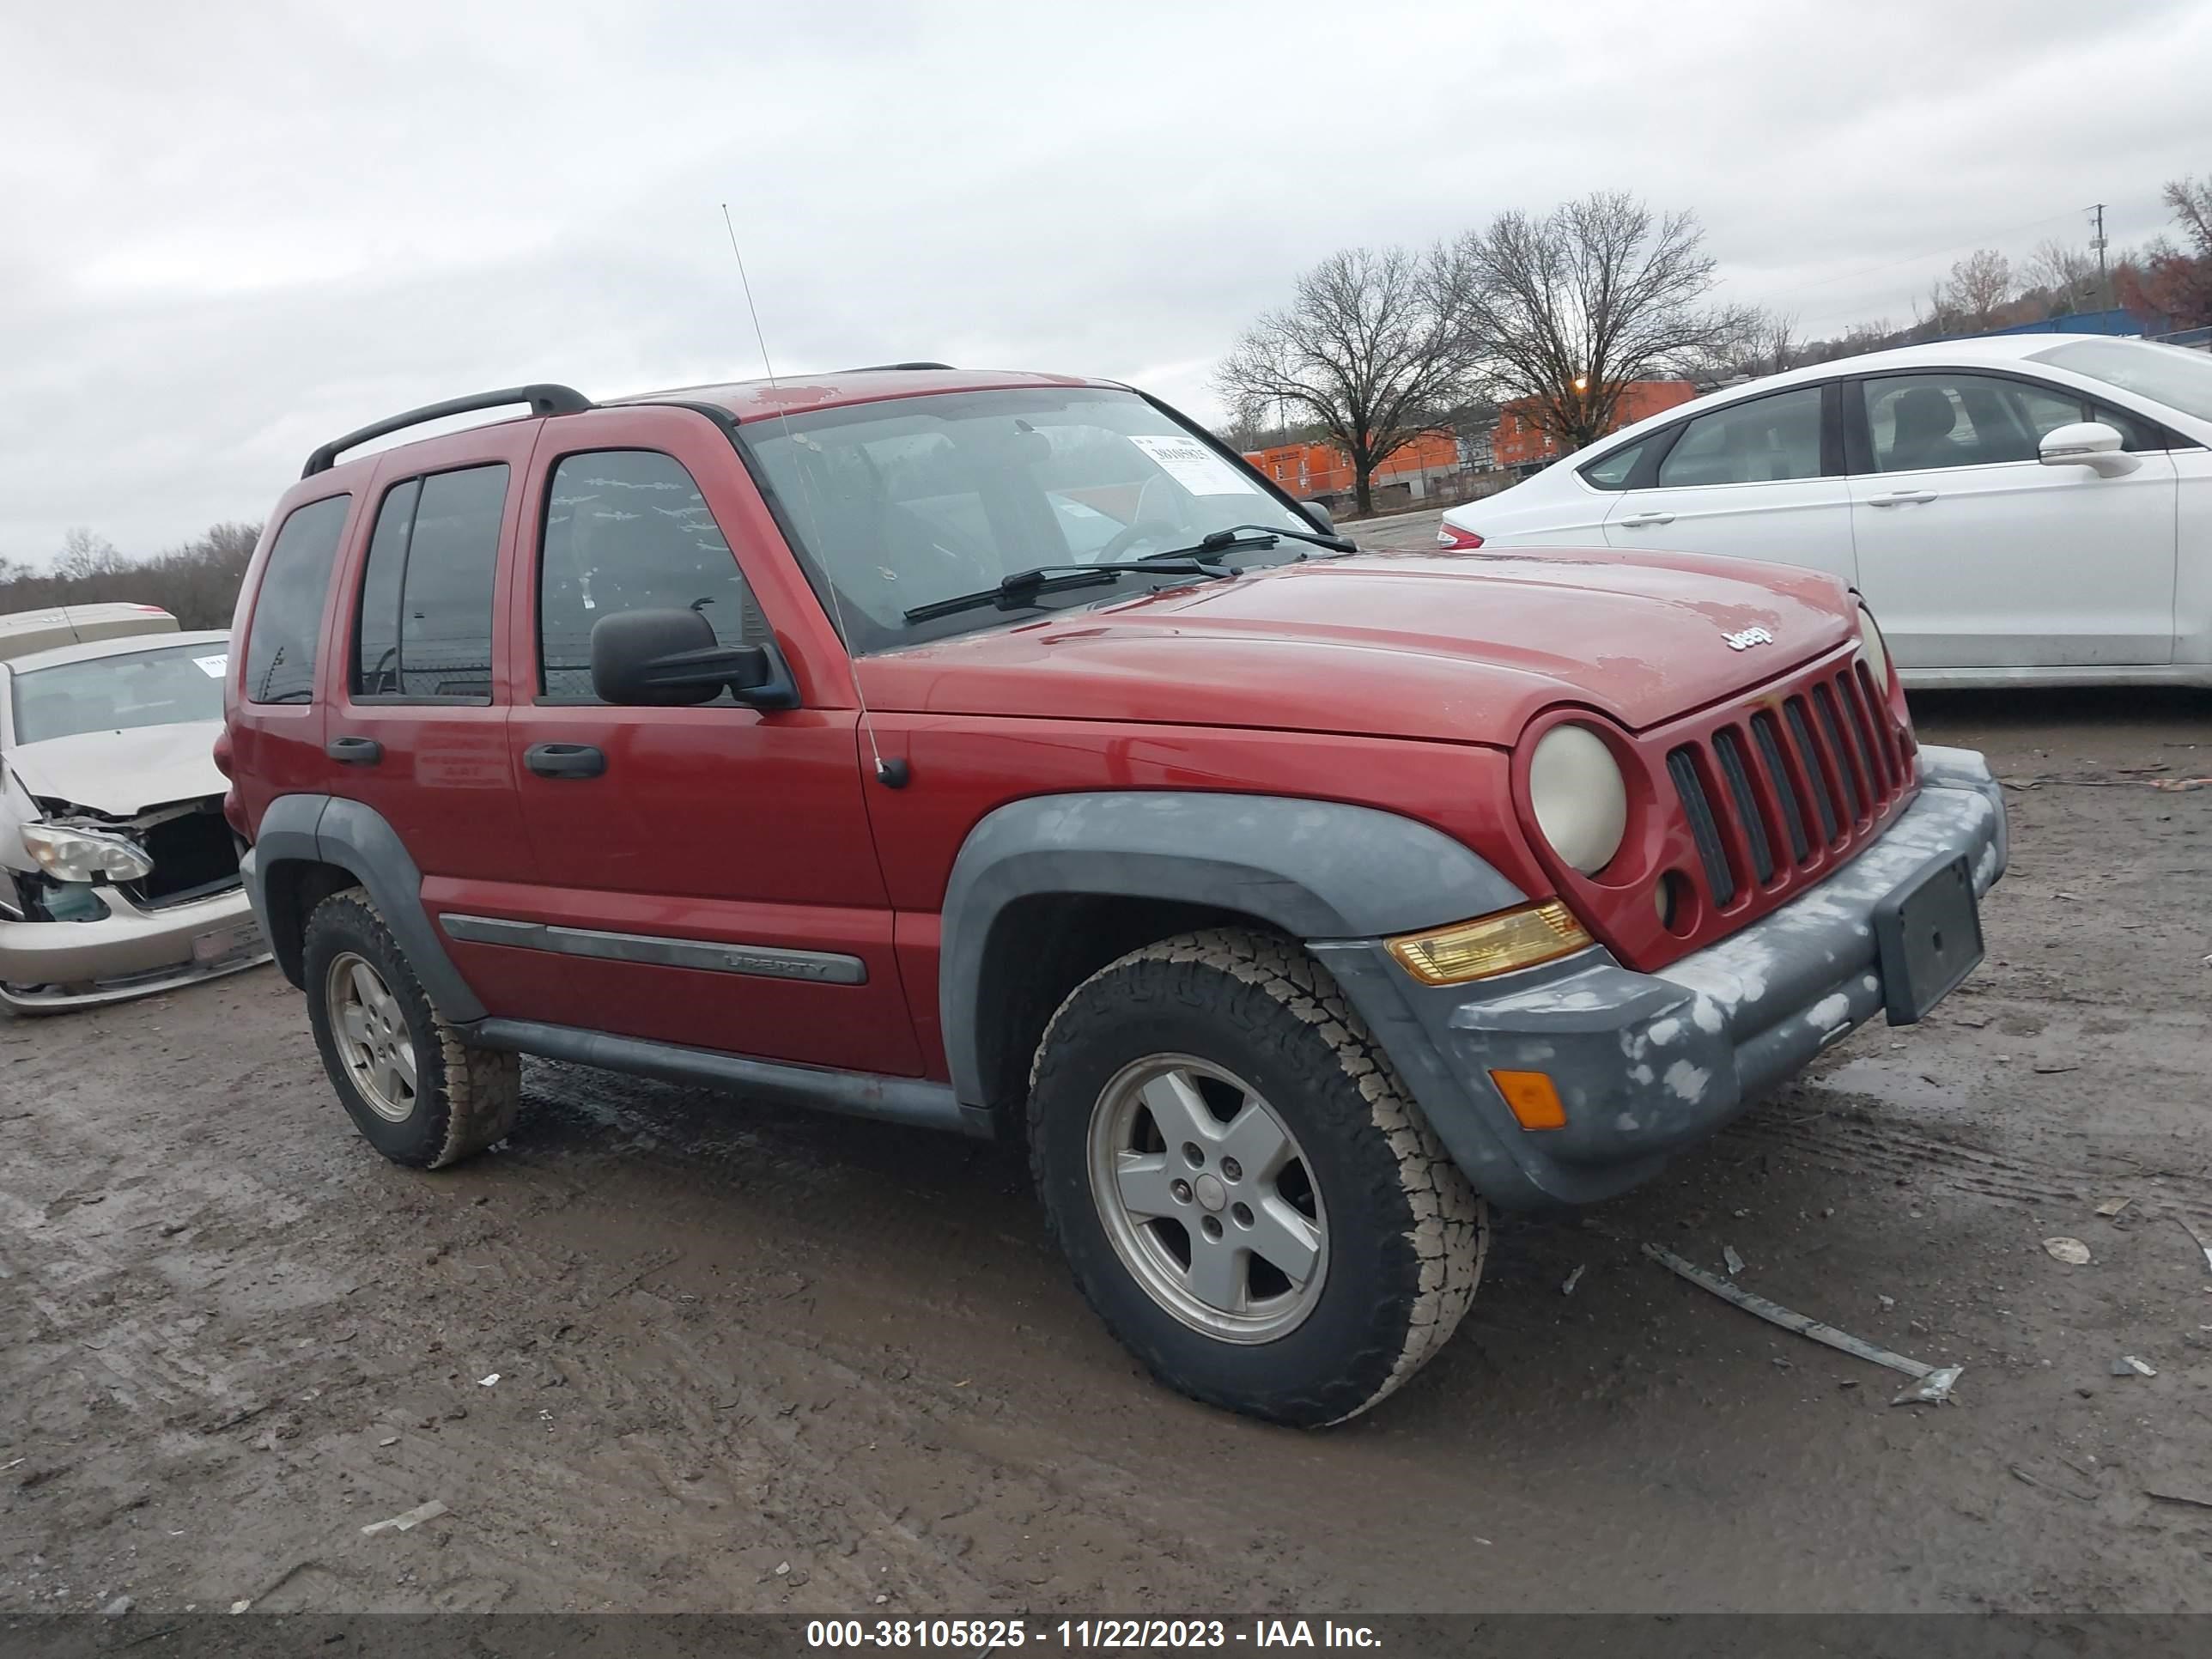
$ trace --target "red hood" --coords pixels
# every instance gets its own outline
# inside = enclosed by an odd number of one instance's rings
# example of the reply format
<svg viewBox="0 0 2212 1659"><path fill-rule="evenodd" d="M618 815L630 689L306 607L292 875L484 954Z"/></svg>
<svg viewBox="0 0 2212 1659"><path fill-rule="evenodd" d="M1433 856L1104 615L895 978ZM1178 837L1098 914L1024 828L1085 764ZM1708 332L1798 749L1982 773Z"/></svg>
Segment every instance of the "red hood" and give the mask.
<svg viewBox="0 0 2212 1659"><path fill-rule="evenodd" d="M1316 559L865 659L860 669L870 706L889 711L1221 726L1393 736L1508 745L1540 708L1563 702L1590 705L1639 730L1751 688L1850 637L1856 624L1843 584L1823 574L1696 556L1540 549ZM1772 637L1737 649L1727 639L1756 629Z"/></svg>

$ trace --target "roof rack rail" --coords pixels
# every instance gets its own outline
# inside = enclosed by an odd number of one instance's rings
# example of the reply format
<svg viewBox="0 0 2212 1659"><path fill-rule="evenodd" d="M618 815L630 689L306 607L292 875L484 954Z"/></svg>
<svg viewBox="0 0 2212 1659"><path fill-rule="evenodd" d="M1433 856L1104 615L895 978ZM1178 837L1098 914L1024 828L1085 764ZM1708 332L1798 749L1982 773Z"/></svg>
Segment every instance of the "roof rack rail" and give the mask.
<svg viewBox="0 0 2212 1659"><path fill-rule="evenodd" d="M342 452L410 427L453 416L520 404L528 404L533 414L543 416L586 412L595 406L580 392L567 386L551 383L536 383L496 390L425 405L360 428L316 448L308 458L301 477L304 478L330 469Z"/></svg>
<svg viewBox="0 0 2212 1659"><path fill-rule="evenodd" d="M842 372L850 373L932 370L950 370L954 367L947 363L931 361L910 361L870 365Z"/></svg>

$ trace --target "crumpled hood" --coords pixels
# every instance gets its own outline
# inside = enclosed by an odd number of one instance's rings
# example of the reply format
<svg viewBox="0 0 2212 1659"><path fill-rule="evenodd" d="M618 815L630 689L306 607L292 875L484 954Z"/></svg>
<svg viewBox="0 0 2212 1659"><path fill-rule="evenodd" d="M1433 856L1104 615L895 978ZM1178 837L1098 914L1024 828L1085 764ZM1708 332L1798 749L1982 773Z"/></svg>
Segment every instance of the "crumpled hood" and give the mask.
<svg viewBox="0 0 2212 1659"><path fill-rule="evenodd" d="M861 659L868 702L882 711L1233 726L1510 744L1534 713L1563 702L1592 706L1638 731L1743 692L1856 635L1856 607L1842 582L1825 574L1695 556L1550 549L1320 558Z"/></svg>
<svg viewBox="0 0 2212 1659"><path fill-rule="evenodd" d="M228 786L213 763L212 746L223 725L220 719L117 731L95 731L11 748L3 757L6 765L32 797L69 802L115 818L128 818L155 806L222 794Z"/></svg>

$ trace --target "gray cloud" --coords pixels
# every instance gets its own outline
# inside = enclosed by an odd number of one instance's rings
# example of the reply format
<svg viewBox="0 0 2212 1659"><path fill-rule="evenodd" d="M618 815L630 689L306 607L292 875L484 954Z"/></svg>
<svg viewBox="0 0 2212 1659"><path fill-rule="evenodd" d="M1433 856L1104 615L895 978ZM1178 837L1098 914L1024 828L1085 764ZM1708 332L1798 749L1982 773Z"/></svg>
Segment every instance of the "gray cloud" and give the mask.
<svg viewBox="0 0 2212 1659"><path fill-rule="evenodd" d="M1204 416L1211 362L1302 265L1349 241L1428 241L1515 207L1616 185L1703 214L1732 295L1784 307L1821 330L1882 314L1900 322L1949 260L1982 240L2022 256L2044 235L2086 237L2078 209L2102 198L2118 240L2156 230L2160 181L2207 167L2201 88L2212 80L2212 9L2177 3L2085 10L2073 3L1674 6L1165 5L526 6L477 3L299 13L215 3L80 21L55 15L0 24L12 95L0 115L0 555L44 561L73 524L150 552L222 518L259 517L316 441L395 409L514 380L564 379L597 394L758 374L761 364L718 210L731 203L777 368L788 372L909 356L1133 378Z"/></svg>

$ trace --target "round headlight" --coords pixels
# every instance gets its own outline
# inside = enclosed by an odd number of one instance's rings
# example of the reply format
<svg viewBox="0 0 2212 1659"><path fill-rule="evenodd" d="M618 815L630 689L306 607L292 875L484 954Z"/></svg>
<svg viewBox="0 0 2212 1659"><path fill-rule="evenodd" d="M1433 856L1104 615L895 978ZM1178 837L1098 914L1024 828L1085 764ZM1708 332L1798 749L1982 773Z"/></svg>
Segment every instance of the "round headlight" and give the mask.
<svg viewBox="0 0 2212 1659"><path fill-rule="evenodd" d="M1870 612L1863 605L1858 611L1862 648L1878 688L1886 696L1888 693L1890 684L1890 666L1884 639Z"/></svg>
<svg viewBox="0 0 2212 1659"><path fill-rule="evenodd" d="M1570 723L1553 727L1538 742L1531 759L1528 787L1531 805L1541 835L1561 860L1583 874L1595 874L1609 863L1620 848L1626 828L1627 799L1624 776L1607 743L1589 726Z"/></svg>

